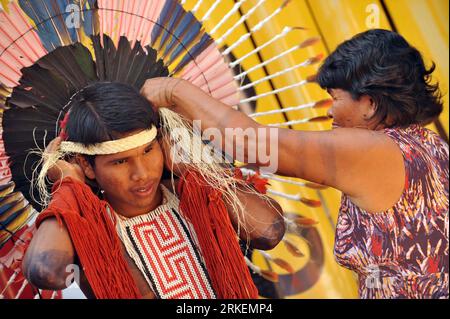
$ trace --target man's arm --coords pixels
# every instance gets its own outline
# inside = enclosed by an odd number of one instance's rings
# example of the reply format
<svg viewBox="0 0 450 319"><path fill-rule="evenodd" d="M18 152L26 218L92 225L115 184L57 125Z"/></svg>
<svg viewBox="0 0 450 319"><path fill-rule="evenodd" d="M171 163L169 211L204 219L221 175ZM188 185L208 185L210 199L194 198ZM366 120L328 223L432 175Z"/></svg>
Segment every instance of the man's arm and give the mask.
<svg viewBox="0 0 450 319"><path fill-rule="evenodd" d="M274 200L270 198L264 199L256 194L238 190L238 197L244 207L244 216L239 217L233 206L225 201L226 206L231 220L235 229L240 231L240 238L244 241L249 243L252 248L264 250L269 250L275 247L283 237L285 233L285 225L281 206ZM241 227L238 226L238 219L241 219Z"/></svg>
<svg viewBox="0 0 450 319"><path fill-rule="evenodd" d="M22 269L25 276L29 282L40 289L59 290L67 288L66 283L67 276L72 272L66 272L68 265L74 264L75 258L74 249L68 232L64 224L60 225L55 217L49 217L43 221L38 229L37 229L27 250L22 265Z"/></svg>

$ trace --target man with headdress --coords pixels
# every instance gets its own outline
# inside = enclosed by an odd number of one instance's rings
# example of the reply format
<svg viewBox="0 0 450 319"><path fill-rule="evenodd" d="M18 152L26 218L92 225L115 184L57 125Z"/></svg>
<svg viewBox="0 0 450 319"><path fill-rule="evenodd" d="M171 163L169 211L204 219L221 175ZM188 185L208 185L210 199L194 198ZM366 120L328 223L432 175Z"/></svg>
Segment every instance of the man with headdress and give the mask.
<svg viewBox="0 0 450 319"><path fill-rule="evenodd" d="M41 179L46 175L54 181L50 203L37 219L38 228L24 258L23 271L30 282L39 288L56 290L65 288L69 265L76 264L82 267L80 286L88 297L105 298L254 298L258 295L249 273L238 242L238 237L257 249L272 249L284 235L284 221L278 205L257 192L252 183L260 189L261 182L256 179L244 181L234 170L221 164L188 163L178 166L170 160L169 143L164 125L150 103L131 86L108 82L99 82L90 85L75 94L67 105L68 111L62 123L62 134L48 146L45 153ZM166 166L180 176L179 180L166 183L161 179Z"/></svg>

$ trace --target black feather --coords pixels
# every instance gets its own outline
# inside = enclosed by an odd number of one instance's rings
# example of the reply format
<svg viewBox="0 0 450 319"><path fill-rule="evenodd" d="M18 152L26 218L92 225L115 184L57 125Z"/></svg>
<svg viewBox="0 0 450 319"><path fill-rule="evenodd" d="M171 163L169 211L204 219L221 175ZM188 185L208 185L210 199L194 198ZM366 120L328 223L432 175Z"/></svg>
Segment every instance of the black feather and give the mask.
<svg viewBox="0 0 450 319"><path fill-rule="evenodd" d="M6 154L10 160L9 166L16 191L22 192L25 197L38 211L42 208L31 196L31 181L32 174L40 159L38 155L29 153L33 150L43 150L49 142L57 136L57 121L62 119L67 110L62 110L73 94L92 82L99 81L109 81L126 83L140 89L147 78L161 76L167 76L169 72L162 60L157 60L157 54L155 50L149 47L143 48L139 42L135 43L133 50L125 37L121 37L117 49L109 37L103 34L103 47L99 36L91 36L95 55L95 62L89 50L80 43L67 46L59 47L39 60L33 65L22 70L22 76L17 87L12 92L11 96L6 101L6 109L3 114L3 136ZM32 193L38 194L35 188Z"/></svg>

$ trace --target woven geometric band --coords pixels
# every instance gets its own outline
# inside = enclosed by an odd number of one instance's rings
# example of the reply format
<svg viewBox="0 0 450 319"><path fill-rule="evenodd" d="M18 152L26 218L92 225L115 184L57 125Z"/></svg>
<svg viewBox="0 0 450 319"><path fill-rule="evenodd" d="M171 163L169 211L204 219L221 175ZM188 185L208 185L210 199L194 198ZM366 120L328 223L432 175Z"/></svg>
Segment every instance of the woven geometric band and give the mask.
<svg viewBox="0 0 450 319"><path fill-rule="evenodd" d="M116 140L102 142L87 147L81 143L70 142L66 141L61 142L60 150L66 153L75 153L89 155L105 155L114 154L130 150L134 148L139 147L145 144L149 143L154 140L157 135L157 130L155 126L151 128L140 132L140 133Z"/></svg>

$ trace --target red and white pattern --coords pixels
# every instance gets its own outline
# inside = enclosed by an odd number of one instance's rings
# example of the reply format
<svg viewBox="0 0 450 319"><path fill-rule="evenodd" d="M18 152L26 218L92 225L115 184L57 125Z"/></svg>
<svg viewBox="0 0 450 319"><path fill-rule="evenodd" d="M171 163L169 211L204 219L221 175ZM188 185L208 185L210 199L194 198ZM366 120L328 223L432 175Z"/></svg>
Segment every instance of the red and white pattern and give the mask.
<svg viewBox="0 0 450 319"><path fill-rule="evenodd" d="M195 239L192 229L178 212L178 199L162 186L163 191L166 202L150 213L125 220L118 219L118 232L131 258L133 259L150 286L158 297L164 299L207 299L216 298L198 248L194 241Z"/></svg>

